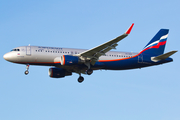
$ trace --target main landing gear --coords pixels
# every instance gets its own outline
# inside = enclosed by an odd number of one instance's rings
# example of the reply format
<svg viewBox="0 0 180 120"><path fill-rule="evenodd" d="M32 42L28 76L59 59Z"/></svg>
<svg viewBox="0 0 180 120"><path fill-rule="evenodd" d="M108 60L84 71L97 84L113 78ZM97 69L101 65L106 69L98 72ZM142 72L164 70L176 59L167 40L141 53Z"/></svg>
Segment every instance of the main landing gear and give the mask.
<svg viewBox="0 0 180 120"><path fill-rule="evenodd" d="M78 82L81 83L84 81L84 77L81 76L81 72L79 70L79 75Z"/></svg>
<svg viewBox="0 0 180 120"><path fill-rule="evenodd" d="M90 62L86 62L85 64L88 68L86 72L86 74L90 75L94 72L93 71L90 67L91 67Z"/></svg>
<svg viewBox="0 0 180 120"><path fill-rule="evenodd" d="M79 75L78 82L81 83L84 81L84 77L80 76Z"/></svg>
<svg viewBox="0 0 180 120"><path fill-rule="evenodd" d="M78 82L81 83L84 81L84 77L81 76L81 73L79 73L79 75ZM86 72L86 74L90 75L94 72L93 71L92 69L88 69Z"/></svg>
<svg viewBox="0 0 180 120"><path fill-rule="evenodd" d="M26 76L29 72L28 69L29 71L29 65L26 65L26 71L24 72Z"/></svg>
<svg viewBox="0 0 180 120"><path fill-rule="evenodd" d="M89 75L91 75L93 72L93 70L91 69L89 69L85 72Z"/></svg>

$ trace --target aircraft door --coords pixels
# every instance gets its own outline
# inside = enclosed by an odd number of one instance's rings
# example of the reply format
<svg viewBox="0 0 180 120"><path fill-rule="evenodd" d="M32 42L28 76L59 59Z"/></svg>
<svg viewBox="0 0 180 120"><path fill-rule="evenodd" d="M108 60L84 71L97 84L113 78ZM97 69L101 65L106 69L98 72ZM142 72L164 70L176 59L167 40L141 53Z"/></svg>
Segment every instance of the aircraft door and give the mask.
<svg viewBox="0 0 180 120"><path fill-rule="evenodd" d="M143 55L141 53L138 57L138 63L143 63Z"/></svg>
<svg viewBox="0 0 180 120"><path fill-rule="evenodd" d="M31 46L26 46L26 55L29 56L31 55Z"/></svg>

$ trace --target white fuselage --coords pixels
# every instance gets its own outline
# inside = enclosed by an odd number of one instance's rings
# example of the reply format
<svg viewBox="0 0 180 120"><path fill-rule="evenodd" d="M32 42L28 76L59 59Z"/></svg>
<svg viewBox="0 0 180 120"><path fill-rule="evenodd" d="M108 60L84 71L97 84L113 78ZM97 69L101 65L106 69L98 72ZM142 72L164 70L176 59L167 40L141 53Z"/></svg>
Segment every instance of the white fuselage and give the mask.
<svg viewBox="0 0 180 120"><path fill-rule="evenodd" d="M51 63L55 63L55 58L59 57L63 55L71 55L75 56L87 50L85 49L79 49L67 48L51 47L33 46L22 46L20 47L14 48L11 52L7 53L4 55L4 59L5 59L11 62L18 63L26 64L27 63L36 63L38 66L38 63L42 64ZM111 51L109 52L108 52L104 55L99 58L99 60L109 60L120 59L134 56L135 55L139 53L120 52Z"/></svg>

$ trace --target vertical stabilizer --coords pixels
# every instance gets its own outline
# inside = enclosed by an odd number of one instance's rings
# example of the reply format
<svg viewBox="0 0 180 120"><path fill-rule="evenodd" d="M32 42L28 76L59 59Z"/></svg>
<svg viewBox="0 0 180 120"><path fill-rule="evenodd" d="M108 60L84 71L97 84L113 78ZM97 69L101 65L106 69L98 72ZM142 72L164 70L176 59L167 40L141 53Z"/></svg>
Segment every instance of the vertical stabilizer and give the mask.
<svg viewBox="0 0 180 120"><path fill-rule="evenodd" d="M144 49L140 52L144 54L157 55L155 56L163 54L164 52L165 47L168 35L169 30L167 29L161 29L152 39L144 48Z"/></svg>

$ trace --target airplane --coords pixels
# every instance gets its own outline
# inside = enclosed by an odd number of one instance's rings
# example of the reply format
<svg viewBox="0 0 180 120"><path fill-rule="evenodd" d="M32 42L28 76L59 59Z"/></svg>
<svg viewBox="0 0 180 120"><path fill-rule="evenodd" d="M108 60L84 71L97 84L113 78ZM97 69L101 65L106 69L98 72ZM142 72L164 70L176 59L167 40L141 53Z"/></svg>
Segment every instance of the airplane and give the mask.
<svg viewBox="0 0 180 120"><path fill-rule="evenodd" d="M160 29L158 32L143 49L143 50L138 53L129 52L125 52L109 51L115 49L118 44L119 40L120 41L129 35L134 25L134 22L124 34L116 38L98 46L88 50L82 49L78 49L55 47L33 46L25 46L17 47L13 49L9 52L4 55L3 58L8 61L14 63L23 64L27 65L26 66L25 76L29 73L29 66L32 65L49 66L53 66L49 70L49 76L52 78L62 78L66 76L71 76L73 72L79 74L78 82L80 83L84 81L84 77L81 76L81 74L85 74L90 75L92 74L94 70L123 70L140 68L147 67L166 63L174 61L169 57L178 51L171 51L164 54L164 51L168 35L169 29Z"/></svg>

